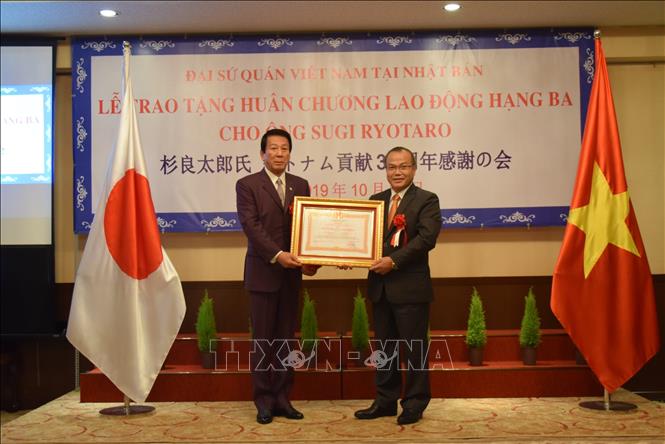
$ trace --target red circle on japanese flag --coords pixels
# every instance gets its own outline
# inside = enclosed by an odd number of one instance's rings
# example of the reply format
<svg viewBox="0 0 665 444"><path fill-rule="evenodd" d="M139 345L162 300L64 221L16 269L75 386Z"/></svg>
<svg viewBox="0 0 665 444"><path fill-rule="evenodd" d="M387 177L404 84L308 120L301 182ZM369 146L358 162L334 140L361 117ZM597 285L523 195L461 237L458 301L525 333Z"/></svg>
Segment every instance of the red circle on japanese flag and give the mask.
<svg viewBox="0 0 665 444"><path fill-rule="evenodd" d="M114 186L109 195L105 209L104 224L106 243L113 258L123 272L136 279L144 279L159 267L162 261L162 251L148 179L144 176L136 173L135 169L129 169L125 174Z"/></svg>

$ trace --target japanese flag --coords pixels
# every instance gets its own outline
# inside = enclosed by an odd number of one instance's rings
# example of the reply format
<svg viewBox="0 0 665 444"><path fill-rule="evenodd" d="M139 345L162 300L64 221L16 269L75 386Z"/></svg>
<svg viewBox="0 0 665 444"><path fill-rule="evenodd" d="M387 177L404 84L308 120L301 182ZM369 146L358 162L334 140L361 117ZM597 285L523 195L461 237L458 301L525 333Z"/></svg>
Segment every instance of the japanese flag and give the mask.
<svg viewBox="0 0 665 444"><path fill-rule="evenodd" d="M92 362L129 398L137 402L145 401L178 332L185 314L185 302L179 277L162 247L141 145L129 72L130 50L124 47L124 75L125 85L118 137L107 172L105 184L76 276L67 334L69 341Z"/></svg>

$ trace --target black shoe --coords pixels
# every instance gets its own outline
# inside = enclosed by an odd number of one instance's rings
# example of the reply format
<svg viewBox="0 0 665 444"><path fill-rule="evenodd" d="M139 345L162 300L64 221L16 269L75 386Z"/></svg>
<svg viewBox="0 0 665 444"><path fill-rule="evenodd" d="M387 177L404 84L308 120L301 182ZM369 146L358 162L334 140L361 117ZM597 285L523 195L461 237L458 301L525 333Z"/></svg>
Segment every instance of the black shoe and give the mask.
<svg viewBox="0 0 665 444"><path fill-rule="evenodd" d="M289 403L286 407L280 408L275 408L275 416L279 416L284 417L288 419L295 420L300 420L304 418L304 416L301 412L297 410Z"/></svg>
<svg viewBox="0 0 665 444"><path fill-rule="evenodd" d="M400 425L412 424L418 422L422 417L422 412L413 411L413 410L404 409L397 419L397 423Z"/></svg>
<svg viewBox="0 0 665 444"><path fill-rule="evenodd" d="M262 424L268 424L272 422L273 418L273 416L270 410L264 409L259 409L256 417L257 423Z"/></svg>
<svg viewBox="0 0 665 444"><path fill-rule="evenodd" d="M373 419L386 416L395 416L397 413L396 403L389 407L380 406L375 400L370 407L366 409L359 410L355 412L355 417L359 419Z"/></svg>

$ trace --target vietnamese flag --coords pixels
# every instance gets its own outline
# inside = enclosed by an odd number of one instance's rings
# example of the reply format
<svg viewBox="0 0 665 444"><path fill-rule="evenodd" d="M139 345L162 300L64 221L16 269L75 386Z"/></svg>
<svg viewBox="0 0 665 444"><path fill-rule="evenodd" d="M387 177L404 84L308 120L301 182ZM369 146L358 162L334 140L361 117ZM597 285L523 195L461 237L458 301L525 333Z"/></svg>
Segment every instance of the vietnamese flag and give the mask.
<svg viewBox="0 0 665 444"><path fill-rule="evenodd" d="M66 338L102 371L124 395L137 402L145 401L178 332L185 314L185 301L179 276L162 247L140 140L129 69L130 48L124 48L124 77L125 85L118 137L107 172L106 181L77 272Z"/></svg>
<svg viewBox="0 0 665 444"><path fill-rule="evenodd" d="M600 40L595 39L596 70L588 108L577 175L563 242L553 276L551 299L551 309L585 358L593 372L608 392L612 393L634 375L659 350L659 335L652 277L634 211L629 196L624 170L619 135L605 59Z"/></svg>

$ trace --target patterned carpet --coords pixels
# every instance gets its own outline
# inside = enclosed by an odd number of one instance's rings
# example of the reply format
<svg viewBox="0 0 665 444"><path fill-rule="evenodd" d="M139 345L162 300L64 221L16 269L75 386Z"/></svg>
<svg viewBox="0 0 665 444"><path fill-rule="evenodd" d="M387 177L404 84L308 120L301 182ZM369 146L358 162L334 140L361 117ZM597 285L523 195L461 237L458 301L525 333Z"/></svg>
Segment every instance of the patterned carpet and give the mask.
<svg viewBox="0 0 665 444"><path fill-rule="evenodd" d="M100 416L99 409L118 404L85 404L78 402L78 392L72 392L2 425L1 438L2 443L210 443L286 442L293 443L342 443L365 442L380 443L489 442L512 443L605 443L610 442L665 443L665 404L650 401L626 391L619 391L612 399L635 403L639 408L631 412L611 412L588 410L577 406L580 401L598 399L579 398L433 399L421 422L408 426L398 426L393 418L382 418L371 421L358 421L353 416L354 410L370 405L367 400L352 400L293 402L306 415L303 421L292 421L277 417L271 425L261 426L256 423L254 405L248 402L210 402L152 403L156 409L154 413L125 417Z"/></svg>

